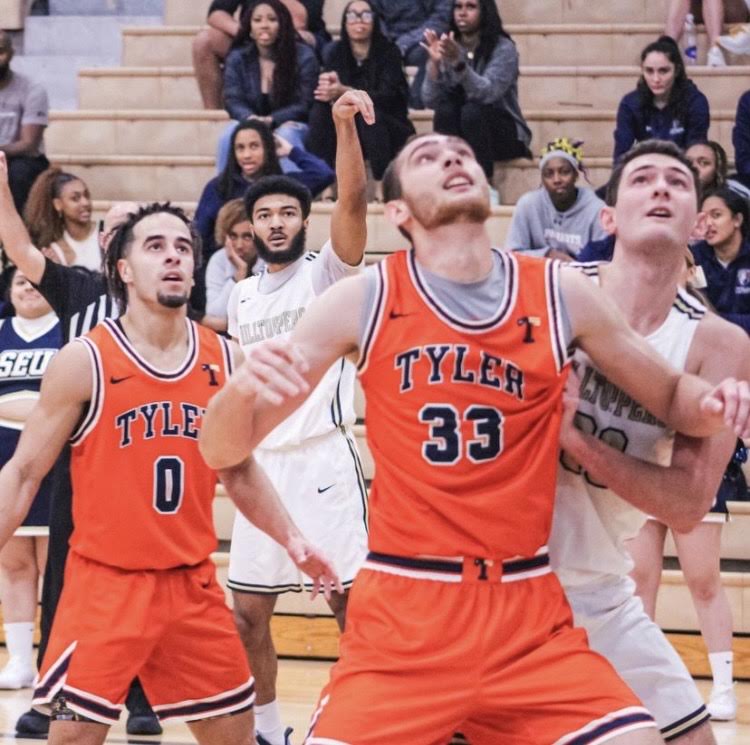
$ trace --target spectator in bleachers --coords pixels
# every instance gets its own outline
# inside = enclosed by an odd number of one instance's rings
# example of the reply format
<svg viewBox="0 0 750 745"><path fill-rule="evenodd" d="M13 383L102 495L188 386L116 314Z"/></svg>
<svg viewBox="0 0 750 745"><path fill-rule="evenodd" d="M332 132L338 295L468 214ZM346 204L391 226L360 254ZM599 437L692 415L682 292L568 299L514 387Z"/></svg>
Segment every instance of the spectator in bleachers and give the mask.
<svg viewBox="0 0 750 745"><path fill-rule="evenodd" d="M434 128L436 132L458 135L471 145L490 182L493 176L493 163L520 157L532 158L530 150L531 132L521 112L518 97L519 56L514 42L504 28L494 0L454 0L449 34L439 34L431 28L425 32L425 47L429 56L422 92L424 104L435 111Z"/></svg>
<svg viewBox="0 0 750 745"><path fill-rule="evenodd" d="M703 194L722 187L726 184L728 169L726 152L719 142L710 140L694 142L686 151L686 156L698 172Z"/></svg>
<svg viewBox="0 0 750 745"><path fill-rule="evenodd" d="M641 56L641 66L642 74L636 89L624 97L619 104L615 134L614 159L616 160L636 143L648 139L659 139L672 141L684 149L695 142L707 140L710 121L709 103L706 97L687 76L680 51L673 39L664 35L643 49Z"/></svg>
<svg viewBox="0 0 750 745"><path fill-rule="evenodd" d="M325 50L323 66L310 115L310 129L307 145L309 150L324 159L329 165L334 166L336 147L336 135L331 109L334 102L346 91L352 88L366 91L373 101L375 108L375 123L366 126L361 118L357 116L357 127L365 158L369 161L373 177L378 185L381 181L386 168L415 130L408 117L408 87L398 48L383 35L378 17L368 0L351 0L345 7L342 15L341 38Z"/></svg>
<svg viewBox="0 0 750 745"><path fill-rule="evenodd" d="M42 247L43 252L58 263L70 266L81 266L92 271L101 271L101 256L97 226L92 220L92 202L88 187L79 177L55 167L48 169L37 178L30 192L24 212L24 217L35 245Z"/></svg>
<svg viewBox="0 0 750 745"><path fill-rule="evenodd" d="M584 245L593 240L604 238L606 233L599 220L599 215L604 204L591 189L577 186L579 175L585 172L581 142L572 142L566 138L558 138L542 149L540 165L542 184L539 188L523 195L516 205L506 243L508 249L519 250L530 254L570 260L578 255Z"/></svg>
<svg viewBox="0 0 750 745"><path fill-rule="evenodd" d="M729 34L719 37L718 43L732 54L745 55L750 54L750 8L750 4L745 0L724 0L727 5L726 23L733 24Z"/></svg>
<svg viewBox="0 0 750 745"><path fill-rule="evenodd" d="M207 264L206 273L206 314L201 322L219 332L225 332L227 328L227 306L230 294L236 283L250 275L262 262L257 257L252 226L247 217L242 198L237 198L226 203L219 212L216 220L215 243L222 248L214 252Z"/></svg>
<svg viewBox="0 0 750 745"><path fill-rule="evenodd" d="M14 52L9 33L0 29L0 152L4 152L8 162L10 186L16 208L19 212L23 210L30 190L37 176L49 167L49 162L44 154L43 135L48 122L48 98L44 88L27 77L11 70L10 66Z"/></svg>
<svg viewBox="0 0 750 745"><path fill-rule="evenodd" d="M733 662L732 645L733 625L731 608L721 581L720 566L722 525L728 520L728 502L746 498L747 487L741 467L748 454L739 440L734 456L729 464L713 506L700 524L687 533L673 533L679 561L696 611L702 636L707 648L713 681L713 685L707 709L714 720L733 720L736 715L737 702L733 688ZM703 200L701 210L706 216L706 239L690 247L693 264L702 271L697 284L719 315L750 333L750 244L747 239L750 222L747 200L725 186L706 195ZM635 565L633 576L647 612L653 619L660 580L666 526L650 519L629 546Z"/></svg>
<svg viewBox="0 0 750 745"><path fill-rule="evenodd" d="M6 363L0 373L0 463L5 464L14 453L25 421L38 398L43 372L62 343L59 321L47 302L26 277L14 268L10 282L9 299L15 313L14 317L0 321L0 350ZM3 610L3 625L9 661L0 672L0 689L16 689L30 687L36 673L33 657L33 638L38 600L39 583L47 558L51 479L49 474L42 482L21 528L0 551L0 600ZM27 357L26 367L9 364L23 355Z"/></svg>
<svg viewBox="0 0 750 745"><path fill-rule="evenodd" d="M696 23L704 23L709 47L707 57L707 65L714 67L722 67L727 65L719 45L724 22L731 23L740 23L748 20L748 10L743 0L671 0L669 6L665 29L665 33L677 42L681 39L684 30L686 17L689 12L693 14Z"/></svg>
<svg viewBox="0 0 750 745"><path fill-rule="evenodd" d="M231 118L237 122L252 119L262 122L294 146L303 148L308 129L307 120L319 74L319 65L314 51L307 45L297 41L291 15L281 0L255 0L242 15L237 40L243 44L228 54L224 72L224 95L225 107ZM217 169L220 173L226 163L234 127L230 124L220 139L217 154ZM282 170L289 173L298 169L293 161L282 165Z"/></svg>
<svg viewBox="0 0 750 745"><path fill-rule="evenodd" d="M448 29L454 0L377 0L372 0L371 5L383 22L385 35L398 46L405 66L417 66L417 72L411 85L409 104L413 109L421 109L429 106L423 99L423 83L428 56L422 44L425 31L430 29L440 35Z"/></svg>
<svg viewBox="0 0 750 745"><path fill-rule="evenodd" d="M732 140L735 153L735 164L738 180L746 186L750 188L750 90L742 94L738 102L734 127L732 133Z"/></svg>
<svg viewBox="0 0 750 745"><path fill-rule="evenodd" d="M221 174L207 182L200 197L195 214L195 226L202 239L204 268L212 254L222 245L215 242L216 219L220 209L228 201L243 196L249 185L262 176L282 174L279 157L286 157L296 164L297 170L287 175L303 184L314 194L318 194L334 181L335 173L323 160L301 148L292 146L282 138L274 135L266 125L256 119L249 119L235 126L230 143L231 154ZM191 299L192 306L201 311L205 306L205 269L197 269L195 278L196 282Z"/></svg>
<svg viewBox="0 0 750 745"><path fill-rule="evenodd" d="M193 65L204 108L209 109L223 109L223 82L222 69L224 62L232 47L240 27L237 15L242 16L243 12L252 4L252 0L214 0L209 7L207 18L207 26L196 35L192 45ZM320 53L330 41L322 15L323 0L282 0L291 13L295 29L300 39Z"/></svg>

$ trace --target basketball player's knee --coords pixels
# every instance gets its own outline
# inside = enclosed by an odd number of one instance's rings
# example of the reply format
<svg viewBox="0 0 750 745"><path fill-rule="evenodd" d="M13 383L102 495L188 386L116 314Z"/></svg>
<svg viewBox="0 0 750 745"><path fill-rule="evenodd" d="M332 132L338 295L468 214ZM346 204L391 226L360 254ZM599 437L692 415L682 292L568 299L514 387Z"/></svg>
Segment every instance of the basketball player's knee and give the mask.
<svg viewBox="0 0 750 745"><path fill-rule="evenodd" d="M241 605L235 604L233 611L235 623L239 633L244 643L251 646L257 646L265 642L270 635L270 624L268 616L258 608L252 605L244 604Z"/></svg>
<svg viewBox="0 0 750 745"><path fill-rule="evenodd" d="M0 570L7 581L16 582L27 580L32 581L36 579L37 575L37 567L33 556L16 554L11 556L3 556L0 560Z"/></svg>
<svg viewBox="0 0 750 745"><path fill-rule="evenodd" d="M688 579L688 585L692 596L697 602L704 603L708 603L715 599L720 590L721 586L720 575L712 573L705 573Z"/></svg>

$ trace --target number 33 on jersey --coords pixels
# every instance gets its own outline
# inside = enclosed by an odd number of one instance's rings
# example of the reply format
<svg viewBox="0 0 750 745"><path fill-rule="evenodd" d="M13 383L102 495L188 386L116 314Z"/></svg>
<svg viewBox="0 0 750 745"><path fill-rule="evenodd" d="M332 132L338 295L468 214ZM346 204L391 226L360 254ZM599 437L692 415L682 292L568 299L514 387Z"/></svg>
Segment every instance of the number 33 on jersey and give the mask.
<svg viewBox="0 0 750 745"><path fill-rule="evenodd" d="M127 569L162 568L197 564L216 548L211 506L217 477L206 465L198 450L198 436L202 417L208 402L231 371L231 353L226 342L208 329L189 322L189 346L185 359L178 369L167 372L154 369L133 348L118 321L108 320L80 339L90 354L94 379L92 400L72 438L71 464L74 530L70 548L89 559ZM105 493L93 485L108 483ZM156 545L160 555L153 556Z"/></svg>
<svg viewBox="0 0 750 745"><path fill-rule="evenodd" d="M400 252L378 264L377 292L362 345L360 376L367 400L367 436L377 469L370 500L370 548L375 551L446 556L457 555L501 558L533 555L546 544L553 502L563 390L567 372L557 263L508 254L496 254L495 261L502 262L506 288L491 319L471 320L457 318L432 294L411 252Z"/></svg>

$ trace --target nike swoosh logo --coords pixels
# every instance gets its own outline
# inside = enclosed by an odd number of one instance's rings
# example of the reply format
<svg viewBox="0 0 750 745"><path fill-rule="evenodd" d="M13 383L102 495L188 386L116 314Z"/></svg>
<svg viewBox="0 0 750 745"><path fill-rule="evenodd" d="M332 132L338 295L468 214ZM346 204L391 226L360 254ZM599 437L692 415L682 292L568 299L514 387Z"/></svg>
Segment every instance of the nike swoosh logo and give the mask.
<svg viewBox="0 0 750 745"><path fill-rule="evenodd" d="M110 383L113 384L118 384L129 379L134 377L134 375L131 375L133 374L121 377L110 376Z"/></svg>
<svg viewBox="0 0 750 745"><path fill-rule="evenodd" d="M327 491L335 486L335 481L334 484L332 484L326 487L322 488L318 487L317 491L318 491L319 495Z"/></svg>
<svg viewBox="0 0 750 745"><path fill-rule="evenodd" d="M395 311L391 311L390 314L390 318L393 319L405 317L410 316L415 314L412 313L399 313Z"/></svg>

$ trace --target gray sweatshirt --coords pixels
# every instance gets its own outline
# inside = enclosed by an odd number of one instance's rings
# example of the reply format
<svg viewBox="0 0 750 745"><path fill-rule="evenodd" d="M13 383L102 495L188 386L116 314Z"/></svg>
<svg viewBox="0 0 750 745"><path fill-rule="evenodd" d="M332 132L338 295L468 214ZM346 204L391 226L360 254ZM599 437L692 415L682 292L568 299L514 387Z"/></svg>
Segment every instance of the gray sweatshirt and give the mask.
<svg viewBox="0 0 750 745"><path fill-rule="evenodd" d="M425 77L422 88L422 96L425 107L435 109L442 98L451 99L452 91L457 87L462 87L469 101L496 106L506 111L515 121L518 140L527 145L531 142L531 132L521 112L518 96L519 56L514 42L506 37L500 36L491 56L486 64L480 63L473 67L471 61L464 57L465 67L461 72L456 72L452 66L442 64L437 80L432 80L428 71Z"/></svg>
<svg viewBox="0 0 750 745"><path fill-rule="evenodd" d="M591 189L579 187L575 203L566 212L560 212L555 208L547 191L542 187L523 195L515 207L509 233L506 240L506 249L520 250L533 255L544 255L549 248L565 251L573 256L577 255L588 242L603 239L607 234L599 222L599 215L604 204Z"/></svg>

